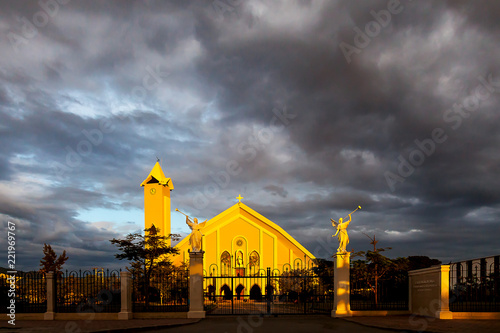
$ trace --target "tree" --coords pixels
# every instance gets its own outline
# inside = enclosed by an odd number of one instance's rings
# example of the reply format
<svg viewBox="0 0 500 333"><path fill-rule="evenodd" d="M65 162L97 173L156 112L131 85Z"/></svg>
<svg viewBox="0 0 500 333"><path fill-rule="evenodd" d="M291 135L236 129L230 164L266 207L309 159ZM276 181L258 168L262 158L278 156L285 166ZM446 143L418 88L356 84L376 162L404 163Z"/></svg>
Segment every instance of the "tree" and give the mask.
<svg viewBox="0 0 500 333"><path fill-rule="evenodd" d="M378 282L385 274L395 267L395 263L390 259L381 254L381 252L392 249L391 247L381 248L377 248L377 242L375 234L373 238L367 236L372 241L369 243L373 245L373 251L370 250L366 251L361 251L354 254L354 256L360 256L365 257L365 260L358 260L353 263L353 269L356 278L365 280L374 294L375 305L378 306Z"/></svg>
<svg viewBox="0 0 500 333"><path fill-rule="evenodd" d="M166 301L177 303L180 303L188 299L189 288L188 283L188 278L189 272L186 263L183 262L178 266L171 265L158 267L158 269L151 278L152 285L157 278L159 283L157 283L161 305Z"/></svg>
<svg viewBox="0 0 500 333"><path fill-rule="evenodd" d="M407 276L407 271L429 267L441 263L439 260L430 258L426 256L413 256L391 259L380 253L391 249L391 247L379 248L377 246L378 241L375 236L372 238L366 235L370 239L373 246L373 250L356 252L353 256L359 256L364 257L364 260L357 260L352 262L352 275L353 281L366 282L374 294L375 305L378 306L379 298L379 280L383 279L391 281L391 291L395 293L402 284L406 284L406 280L402 281L402 276Z"/></svg>
<svg viewBox="0 0 500 333"><path fill-rule="evenodd" d="M441 261L437 259L432 259L427 256L409 256L408 259L408 270L414 270L426 268L436 265L440 265Z"/></svg>
<svg viewBox="0 0 500 333"><path fill-rule="evenodd" d="M319 278L320 284L325 291L333 293L334 287L334 262L327 260L318 258L314 261L316 265L311 269Z"/></svg>
<svg viewBox="0 0 500 333"><path fill-rule="evenodd" d="M39 271L42 273L46 273L51 271L55 272L59 274L63 265L67 261L68 257L67 258L65 249L62 254L58 258L55 252L52 248L50 244L49 245L44 243L43 254L44 252L44 257L40 261L40 266L42 266Z"/></svg>
<svg viewBox="0 0 500 333"><path fill-rule="evenodd" d="M156 270L162 267L166 267L172 265L167 255L177 254L180 250L167 245L166 240L171 239L176 240L181 236L176 234L171 234L168 236L161 236L159 233L160 230L154 226L144 229L144 235L138 233L128 234L125 239L119 239L113 238L110 242L118 247L121 252L115 255L117 259L121 260L125 259L132 262L130 271L141 274L143 278L143 285L147 308L149 305L149 292L152 273Z"/></svg>

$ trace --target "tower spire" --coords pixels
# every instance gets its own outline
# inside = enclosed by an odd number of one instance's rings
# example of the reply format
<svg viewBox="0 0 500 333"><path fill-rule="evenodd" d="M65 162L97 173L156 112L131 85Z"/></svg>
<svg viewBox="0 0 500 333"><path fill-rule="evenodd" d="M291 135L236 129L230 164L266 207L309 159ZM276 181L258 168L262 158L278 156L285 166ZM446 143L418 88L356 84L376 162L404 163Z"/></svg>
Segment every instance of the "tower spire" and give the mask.
<svg viewBox="0 0 500 333"><path fill-rule="evenodd" d="M153 226L158 229L160 229L160 235L169 237L171 230L171 204L170 193L174 188L171 178L165 176L159 162L161 161L157 157L157 161L147 177L139 186L144 187L144 203L145 229L149 229ZM170 246L170 239L168 239L166 243Z"/></svg>

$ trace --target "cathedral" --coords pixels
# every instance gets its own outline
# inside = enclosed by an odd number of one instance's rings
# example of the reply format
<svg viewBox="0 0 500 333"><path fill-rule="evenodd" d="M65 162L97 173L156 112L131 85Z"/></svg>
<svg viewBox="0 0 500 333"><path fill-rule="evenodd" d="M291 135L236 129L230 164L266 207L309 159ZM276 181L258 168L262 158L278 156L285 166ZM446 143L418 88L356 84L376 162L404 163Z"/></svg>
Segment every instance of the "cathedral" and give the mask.
<svg viewBox="0 0 500 333"><path fill-rule="evenodd" d="M201 232L202 236L201 248L204 252L203 267L205 276L223 277L228 276L262 276L267 269L281 272L294 269L310 268L315 258L309 251L278 225L240 201L244 198L238 196L239 202L207 221ZM174 188L172 180L164 175L158 161L148 176L141 184L144 190L145 229L154 225L159 228L163 236L171 233L171 200L170 193ZM189 235L178 243L175 247L179 249L179 254L173 258L173 264L178 265L189 260ZM252 286L242 286L247 290ZM255 281L259 288L261 283Z"/></svg>

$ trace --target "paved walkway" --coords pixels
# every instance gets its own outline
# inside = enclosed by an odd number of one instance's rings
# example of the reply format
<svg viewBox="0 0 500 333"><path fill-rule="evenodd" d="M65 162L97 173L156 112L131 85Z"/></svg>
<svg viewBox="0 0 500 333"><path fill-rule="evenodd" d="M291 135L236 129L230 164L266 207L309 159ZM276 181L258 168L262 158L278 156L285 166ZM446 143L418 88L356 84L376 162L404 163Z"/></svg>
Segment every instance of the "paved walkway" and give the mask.
<svg viewBox="0 0 500 333"><path fill-rule="evenodd" d="M293 315L273 317L261 317L254 315L243 315L239 316L216 316L207 318L196 324L165 329L145 331L146 332L156 333L160 332L171 333L241 333L311 333L325 332L346 333L391 333L390 331L382 329L364 326L340 319L335 319L328 316L309 316Z"/></svg>
<svg viewBox="0 0 500 333"><path fill-rule="evenodd" d="M185 325L197 323L200 319L135 319L131 320L118 320L66 321L31 321L27 320L21 321L16 321L16 325L12 326L5 321L0 322L0 333L9 332L31 332L72 333L95 332L123 332L144 331L144 329L151 329L161 327L174 327L180 325Z"/></svg>
<svg viewBox="0 0 500 333"><path fill-rule="evenodd" d="M500 333L500 320L471 320L459 319L453 320L442 320L434 318L406 315L400 316L374 317L356 317L344 318L344 320L372 327L385 328L401 332L431 332L440 333L444 332L463 333L479 333L483 332L492 333Z"/></svg>
<svg viewBox="0 0 500 333"><path fill-rule="evenodd" d="M195 332L213 333L236 332L261 333L270 332L303 332L307 333L320 332L378 333L394 331L401 332L431 332L476 333L480 332L495 333L500 333L500 320L440 320L426 317L402 316L374 317L355 317L339 319L335 319L328 316L297 316L261 317L254 315L233 316L209 317L203 320L191 319L137 319L125 321L16 321L16 327L7 324L6 320L0 322L0 333L7 332L65 332L69 333L92 332L165 332L172 333Z"/></svg>

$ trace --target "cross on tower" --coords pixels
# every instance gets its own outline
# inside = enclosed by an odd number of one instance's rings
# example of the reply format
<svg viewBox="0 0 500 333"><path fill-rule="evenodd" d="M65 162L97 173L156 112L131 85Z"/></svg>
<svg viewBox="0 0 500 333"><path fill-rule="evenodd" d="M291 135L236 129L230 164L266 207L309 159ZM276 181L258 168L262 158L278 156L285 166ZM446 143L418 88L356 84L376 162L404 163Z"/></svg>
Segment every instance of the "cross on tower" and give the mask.
<svg viewBox="0 0 500 333"><path fill-rule="evenodd" d="M239 196L235 198L239 200L239 204L241 201L244 197L240 196L242 195L240 193Z"/></svg>

